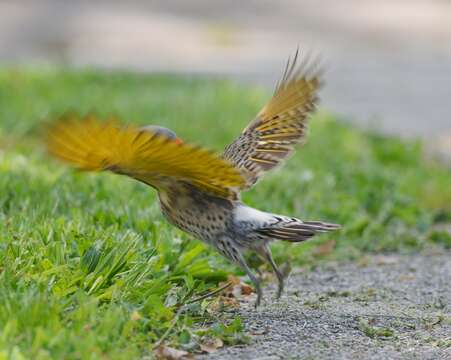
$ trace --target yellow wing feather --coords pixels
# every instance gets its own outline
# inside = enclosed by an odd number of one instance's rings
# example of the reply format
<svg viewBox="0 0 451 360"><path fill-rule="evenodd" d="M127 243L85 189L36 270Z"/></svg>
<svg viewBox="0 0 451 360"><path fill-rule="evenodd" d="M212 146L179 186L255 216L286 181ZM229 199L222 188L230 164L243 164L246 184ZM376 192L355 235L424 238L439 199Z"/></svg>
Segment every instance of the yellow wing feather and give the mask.
<svg viewBox="0 0 451 360"><path fill-rule="evenodd" d="M162 190L170 184L181 181L191 184L210 194L225 198L236 198L237 190L243 186L245 181L239 170L226 160L222 159L210 151L193 145L178 142L148 130L143 131L133 126L121 126L113 121L99 121L90 115L81 119L74 117L64 118L48 126L46 143L50 153L62 160L81 170L96 171L109 171L129 176Z"/></svg>
<svg viewBox="0 0 451 360"><path fill-rule="evenodd" d="M277 166L293 152L295 145L301 142L305 134L308 117L315 108L318 99L317 94L320 85L320 72L317 65L317 61L311 61L307 58L302 62L298 64L298 51L293 59L288 61L284 74L271 99L243 131L241 135L225 149L223 157L231 161L238 167L242 169L247 179L246 188L252 187L263 174Z"/></svg>

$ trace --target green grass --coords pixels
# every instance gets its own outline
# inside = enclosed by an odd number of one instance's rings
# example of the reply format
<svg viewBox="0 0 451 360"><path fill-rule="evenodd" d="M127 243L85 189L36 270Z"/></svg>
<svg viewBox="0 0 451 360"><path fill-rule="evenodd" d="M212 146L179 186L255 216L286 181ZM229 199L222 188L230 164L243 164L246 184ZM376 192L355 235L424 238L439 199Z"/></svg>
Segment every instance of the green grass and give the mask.
<svg viewBox="0 0 451 360"><path fill-rule="evenodd" d="M81 113L94 111L101 116L115 115L125 120L143 124L154 123L173 128L183 139L220 150L238 134L268 97L262 90L240 88L226 82L165 76L150 76L117 72L9 69L0 71L0 358L131 359L150 353L154 344L162 339L169 345L195 351L205 339L218 337L229 343L246 342L239 319L232 322L223 320L220 312L209 311L209 299L188 304L199 296L215 289L228 272L241 273L213 251L166 223L159 212L155 194L150 188L126 178L107 174L79 174L47 158L39 140L39 131L43 120L71 109ZM361 131L320 111L312 120L308 144L290 160L284 169L269 176L243 197L248 204L265 210L312 220L322 219L343 224L343 230L297 245L280 243L273 246L277 262L289 260L298 265L314 265L323 258L355 259L369 252L416 251L428 247L446 248L450 241L445 233L433 230L435 223L451 221L451 170L423 155L421 144Z"/></svg>

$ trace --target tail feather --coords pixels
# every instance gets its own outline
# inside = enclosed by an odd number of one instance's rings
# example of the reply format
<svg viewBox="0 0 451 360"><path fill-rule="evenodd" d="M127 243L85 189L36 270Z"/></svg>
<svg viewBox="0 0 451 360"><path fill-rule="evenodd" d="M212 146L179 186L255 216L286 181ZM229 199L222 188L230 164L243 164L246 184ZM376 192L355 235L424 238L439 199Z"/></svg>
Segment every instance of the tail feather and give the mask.
<svg viewBox="0 0 451 360"><path fill-rule="evenodd" d="M308 239L319 233L323 233L339 229L341 225L317 221L303 221L293 218L280 218L280 220L274 224L256 230L259 234L264 235L270 238L275 239L292 242L300 242Z"/></svg>

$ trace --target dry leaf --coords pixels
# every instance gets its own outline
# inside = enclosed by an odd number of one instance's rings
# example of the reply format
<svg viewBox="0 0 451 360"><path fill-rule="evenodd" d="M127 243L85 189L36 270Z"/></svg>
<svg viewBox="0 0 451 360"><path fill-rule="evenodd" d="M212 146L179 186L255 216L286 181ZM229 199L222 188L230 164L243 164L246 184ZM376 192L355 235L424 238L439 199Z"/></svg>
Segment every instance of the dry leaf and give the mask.
<svg viewBox="0 0 451 360"><path fill-rule="evenodd" d="M212 339L200 345L200 350L201 348L202 352L208 353L212 353L217 351L219 348L223 347L223 342L221 339L217 338L216 339Z"/></svg>
<svg viewBox="0 0 451 360"><path fill-rule="evenodd" d="M209 304L207 308L207 312L210 314L215 314L223 310L224 306L226 308L233 308L237 309L241 306L238 300L232 297L227 296L220 296L217 301L214 301Z"/></svg>
<svg viewBox="0 0 451 360"><path fill-rule="evenodd" d="M398 257L392 256L387 256L381 255L376 257L375 261L377 265L393 265L398 263L399 261Z"/></svg>
<svg viewBox="0 0 451 360"><path fill-rule="evenodd" d="M411 274L401 274L398 279L401 281L410 281L415 279L415 276Z"/></svg>
<svg viewBox="0 0 451 360"><path fill-rule="evenodd" d="M315 248L314 255L321 256L325 256L330 254L334 249L336 245L336 240L332 239L322 244Z"/></svg>
<svg viewBox="0 0 451 360"><path fill-rule="evenodd" d="M241 281L238 277L234 276L229 276L228 278L228 282L232 284L231 286L224 290L223 295L223 296L227 297L238 298L242 296L243 295L247 296L253 293L253 288L247 284Z"/></svg>
<svg viewBox="0 0 451 360"><path fill-rule="evenodd" d="M255 336L267 334L268 333L268 329L266 328L261 328L263 329L259 329L251 330L250 333L252 335L257 335Z"/></svg>
<svg viewBox="0 0 451 360"><path fill-rule="evenodd" d="M250 286L244 283L242 283L241 286L241 294L244 295L249 295L253 293L253 288Z"/></svg>
<svg viewBox="0 0 451 360"><path fill-rule="evenodd" d="M370 258L368 256L364 256L357 261L357 266L360 267L366 267L370 265Z"/></svg>
<svg viewBox="0 0 451 360"><path fill-rule="evenodd" d="M142 318L141 314L137 311L136 310L131 313L130 318L133 321L138 321L142 319Z"/></svg>
<svg viewBox="0 0 451 360"><path fill-rule="evenodd" d="M230 275L227 277L227 281L223 284L227 283L231 283L232 285L232 286L240 284L241 280L236 276L232 275Z"/></svg>
<svg viewBox="0 0 451 360"><path fill-rule="evenodd" d="M162 345L160 345L154 350L154 354L156 358L156 359L163 360L187 360L194 359L192 355L186 351L173 348Z"/></svg>

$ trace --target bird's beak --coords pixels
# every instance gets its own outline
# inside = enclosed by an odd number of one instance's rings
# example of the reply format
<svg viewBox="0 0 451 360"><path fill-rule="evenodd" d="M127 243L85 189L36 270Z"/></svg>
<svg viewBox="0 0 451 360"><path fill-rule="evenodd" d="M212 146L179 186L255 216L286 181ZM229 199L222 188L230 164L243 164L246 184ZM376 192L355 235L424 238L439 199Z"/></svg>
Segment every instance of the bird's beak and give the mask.
<svg viewBox="0 0 451 360"><path fill-rule="evenodd" d="M183 139L182 141L181 139L177 137L177 139L176 137L174 141L177 143L175 144L182 144L183 143Z"/></svg>

